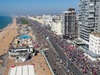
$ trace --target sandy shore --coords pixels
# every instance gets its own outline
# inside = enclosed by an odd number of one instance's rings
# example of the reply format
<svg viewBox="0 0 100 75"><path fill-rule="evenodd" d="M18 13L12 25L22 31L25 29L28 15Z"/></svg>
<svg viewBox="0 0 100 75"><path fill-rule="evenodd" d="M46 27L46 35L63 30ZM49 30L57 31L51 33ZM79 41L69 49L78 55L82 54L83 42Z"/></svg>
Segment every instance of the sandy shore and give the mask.
<svg viewBox="0 0 100 75"><path fill-rule="evenodd" d="M14 37L18 35L18 29L17 31L18 27L16 23L16 19L14 17L13 19L13 23L5 28L0 32L0 55L3 55L1 54L7 53L8 50L10 46L10 44L12 41Z"/></svg>

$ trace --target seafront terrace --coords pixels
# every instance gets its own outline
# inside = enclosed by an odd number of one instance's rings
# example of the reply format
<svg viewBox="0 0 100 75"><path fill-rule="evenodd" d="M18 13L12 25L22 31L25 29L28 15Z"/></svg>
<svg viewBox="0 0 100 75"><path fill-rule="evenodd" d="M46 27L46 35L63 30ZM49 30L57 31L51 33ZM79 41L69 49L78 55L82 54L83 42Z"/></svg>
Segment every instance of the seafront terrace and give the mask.
<svg viewBox="0 0 100 75"><path fill-rule="evenodd" d="M32 55L33 51L34 51L33 47L33 43L31 37L27 35L20 35L16 37L11 45L11 47L8 53L9 53L9 57L12 58L13 58L20 62L23 62L29 60L30 57L31 59ZM35 54L35 53L34 52L34 54ZM21 61L19 61L19 60L20 60Z"/></svg>
<svg viewBox="0 0 100 75"><path fill-rule="evenodd" d="M33 45L31 37L27 35L23 35L16 37L13 43L12 48L16 48L29 47L33 47Z"/></svg>

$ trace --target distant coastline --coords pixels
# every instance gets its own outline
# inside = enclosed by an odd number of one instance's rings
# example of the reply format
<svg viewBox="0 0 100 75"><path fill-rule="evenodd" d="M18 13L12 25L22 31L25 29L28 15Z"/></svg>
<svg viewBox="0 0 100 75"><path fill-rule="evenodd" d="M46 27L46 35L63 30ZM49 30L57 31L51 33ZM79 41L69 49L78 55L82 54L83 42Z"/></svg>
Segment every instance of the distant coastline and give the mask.
<svg viewBox="0 0 100 75"><path fill-rule="evenodd" d="M12 23L12 19L14 19L10 16L0 16L0 31L4 28L8 26Z"/></svg>

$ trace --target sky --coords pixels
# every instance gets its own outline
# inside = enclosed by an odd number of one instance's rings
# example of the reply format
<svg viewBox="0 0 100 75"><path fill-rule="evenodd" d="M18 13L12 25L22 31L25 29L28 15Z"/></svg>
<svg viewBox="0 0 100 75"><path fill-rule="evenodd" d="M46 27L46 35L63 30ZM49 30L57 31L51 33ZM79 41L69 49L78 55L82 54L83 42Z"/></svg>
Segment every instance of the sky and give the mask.
<svg viewBox="0 0 100 75"><path fill-rule="evenodd" d="M40 14L61 14L61 13L69 8L75 8L77 12L78 10L78 6L79 0L0 0L0 15L25 15Z"/></svg>

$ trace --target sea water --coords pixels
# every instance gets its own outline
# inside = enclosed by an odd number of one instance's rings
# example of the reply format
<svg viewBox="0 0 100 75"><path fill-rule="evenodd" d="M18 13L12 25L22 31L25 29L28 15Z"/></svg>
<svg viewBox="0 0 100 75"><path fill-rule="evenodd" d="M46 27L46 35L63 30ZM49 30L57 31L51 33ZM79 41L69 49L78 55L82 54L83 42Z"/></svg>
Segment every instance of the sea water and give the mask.
<svg viewBox="0 0 100 75"><path fill-rule="evenodd" d="M0 16L0 29L4 28L10 24L12 23L12 17L10 16Z"/></svg>

